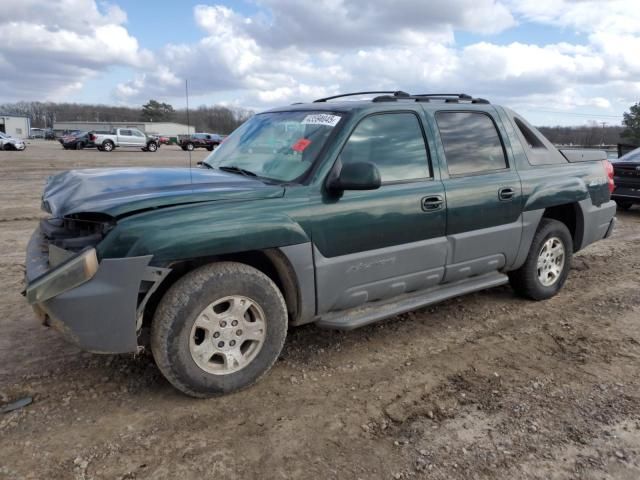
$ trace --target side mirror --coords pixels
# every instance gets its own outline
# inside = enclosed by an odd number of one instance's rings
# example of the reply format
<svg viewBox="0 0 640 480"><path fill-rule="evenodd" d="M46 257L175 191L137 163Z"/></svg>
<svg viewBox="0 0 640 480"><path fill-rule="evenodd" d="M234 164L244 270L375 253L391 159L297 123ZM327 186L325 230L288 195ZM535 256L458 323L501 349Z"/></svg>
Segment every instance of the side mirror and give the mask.
<svg viewBox="0 0 640 480"><path fill-rule="evenodd" d="M352 163L343 164L339 173L329 181L327 187L333 191L356 190L374 190L379 188L381 184L381 180L379 171L375 164L368 162L356 162Z"/></svg>

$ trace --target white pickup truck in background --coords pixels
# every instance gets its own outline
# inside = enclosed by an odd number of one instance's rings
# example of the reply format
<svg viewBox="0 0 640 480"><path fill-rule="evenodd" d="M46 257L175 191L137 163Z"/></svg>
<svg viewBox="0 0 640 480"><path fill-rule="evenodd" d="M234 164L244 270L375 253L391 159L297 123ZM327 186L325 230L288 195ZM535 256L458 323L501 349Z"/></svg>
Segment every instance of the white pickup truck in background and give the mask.
<svg viewBox="0 0 640 480"><path fill-rule="evenodd" d="M90 139L96 146L99 151L110 152L116 148L124 147L127 148L139 148L144 151L155 152L158 148L159 144L156 138L147 136L145 133L135 128L118 128L108 134L90 133Z"/></svg>

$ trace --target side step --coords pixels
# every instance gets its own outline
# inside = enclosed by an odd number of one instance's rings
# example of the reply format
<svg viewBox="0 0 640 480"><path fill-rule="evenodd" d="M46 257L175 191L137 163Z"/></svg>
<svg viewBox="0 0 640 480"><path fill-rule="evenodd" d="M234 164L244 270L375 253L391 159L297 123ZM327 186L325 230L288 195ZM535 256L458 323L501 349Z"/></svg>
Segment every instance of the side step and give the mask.
<svg viewBox="0 0 640 480"><path fill-rule="evenodd" d="M492 272L484 275L468 278L448 284L442 285L430 289L410 293L388 300L373 302L353 309L336 312L330 312L319 317L316 323L319 327L324 328L342 330L351 330L403 313L427 306L454 297L502 285L508 283L507 275L496 272Z"/></svg>

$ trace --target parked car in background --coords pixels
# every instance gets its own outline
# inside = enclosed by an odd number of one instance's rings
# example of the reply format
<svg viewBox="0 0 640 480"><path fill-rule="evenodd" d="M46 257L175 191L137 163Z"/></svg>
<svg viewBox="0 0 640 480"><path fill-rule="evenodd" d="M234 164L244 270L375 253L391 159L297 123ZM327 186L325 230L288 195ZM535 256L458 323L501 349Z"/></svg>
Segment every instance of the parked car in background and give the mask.
<svg viewBox="0 0 640 480"><path fill-rule="evenodd" d="M612 199L614 199L621 210L628 210L635 204L640 204L640 147L613 161L615 189L612 195Z"/></svg>
<svg viewBox="0 0 640 480"><path fill-rule="evenodd" d="M29 138L34 139L43 139L45 134L43 129L39 128L31 128L29 134Z"/></svg>
<svg viewBox="0 0 640 480"><path fill-rule="evenodd" d="M180 136L178 138L178 142L182 149L186 151L192 151L197 148L205 148L210 151L211 151L221 143L223 139L222 135L211 133L193 133L195 134Z"/></svg>
<svg viewBox="0 0 640 480"><path fill-rule="evenodd" d="M99 151L111 152L116 148L139 148L144 151L148 151L153 152L157 151L159 143L155 137L149 136L137 129L133 128L119 128L107 134L101 133L91 133L89 138L96 146Z"/></svg>
<svg viewBox="0 0 640 480"><path fill-rule="evenodd" d="M26 143L21 139L17 139L7 135L3 133L0 133L0 150L9 150L22 151L26 149Z"/></svg>
<svg viewBox="0 0 640 480"><path fill-rule="evenodd" d="M166 136L163 136L157 133L153 132L147 132L147 136L152 137L157 141L159 147L161 145L166 145L170 144L170 138Z"/></svg>
<svg viewBox="0 0 640 480"><path fill-rule="evenodd" d="M80 150L84 148L95 148L95 144L90 138L90 132L82 131L77 131L70 134L65 135L59 140L62 145L64 149L73 149Z"/></svg>
<svg viewBox="0 0 640 480"><path fill-rule="evenodd" d="M54 130L51 128L47 128L49 129L45 129L44 134L44 139L47 140L55 140L56 138L56 136Z"/></svg>

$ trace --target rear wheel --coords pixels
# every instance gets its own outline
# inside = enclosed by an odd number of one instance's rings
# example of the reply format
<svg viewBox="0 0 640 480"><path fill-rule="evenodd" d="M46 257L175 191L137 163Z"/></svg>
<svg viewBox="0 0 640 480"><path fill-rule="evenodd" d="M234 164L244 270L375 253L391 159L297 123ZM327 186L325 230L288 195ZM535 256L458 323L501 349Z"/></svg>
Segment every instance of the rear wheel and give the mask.
<svg viewBox="0 0 640 480"><path fill-rule="evenodd" d="M149 143L147 146L147 151L152 152L156 152L158 148L157 143L153 142L149 142Z"/></svg>
<svg viewBox="0 0 640 480"><path fill-rule="evenodd" d="M110 152L113 150L115 146L113 142L109 140L106 140L102 145L102 150L106 152Z"/></svg>
<svg viewBox="0 0 640 480"><path fill-rule="evenodd" d="M82 142L77 142L75 146L75 149L78 150L82 150L84 147L84 143Z"/></svg>
<svg viewBox="0 0 640 480"><path fill-rule="evenodd" d="M616 200L617 208L619 208L621 210L625 211L629 210L632 206L633 205L632 202L620 200Z"/></svg>
<svg viewBox="0 0 640 480"><path fill-rule="evenodd" d="M224 394L239 390L254 383L269 370L280 354L287 332L287 310L282 294L272 280L256 269L247 265L233 262L223 262L203 266L184 276L169 289L161 301L154 317L151 330L151 348L158 367L173 386L189 395L202 398Z"/></svg>
<svg viewBox="0 0 640 480"><path fill-rule="evenodd" d="M534 237L525 263L518 269L509 273L510 282L514 290L520 295L533 300L542 300L552 297L557 294L564 284L569 273L573 248L571 235L565 224L554 219L543 218Z"/></svg>

